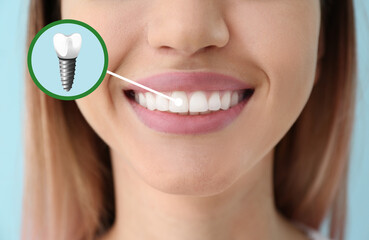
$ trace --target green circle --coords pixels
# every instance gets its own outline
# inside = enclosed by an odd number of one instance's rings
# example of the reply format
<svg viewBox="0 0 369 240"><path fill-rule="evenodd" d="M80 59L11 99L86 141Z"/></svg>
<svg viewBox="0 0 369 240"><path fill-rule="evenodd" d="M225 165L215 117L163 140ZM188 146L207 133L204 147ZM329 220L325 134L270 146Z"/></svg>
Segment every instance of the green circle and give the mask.
<svg viewBox="0 0 369 240"><path fill-rule="evenodd" d="M108 64L108 54L106 46L104 41L100 35L97 31L87 24L83 22L71 19L62 19L64 20L59 20L51 23L47 25L38 32L32 41L29 48L27 59L28 68L32 79L37 86L41 90L46 94L54 98L62 100L73 100L81 98L86 96L93 92L102 82L107 72ZM99 79L90 89L83 93L73 96L64 96L52 93L41 85L41 84L37 79L34 73L31 60L32 56L33 49L37 41L42 34L47 30L56 25L64 24L66 23L76 24L88 29L90 31L96 36L100 43L102 47L104 54L104 67L101 75Z"/></svg>

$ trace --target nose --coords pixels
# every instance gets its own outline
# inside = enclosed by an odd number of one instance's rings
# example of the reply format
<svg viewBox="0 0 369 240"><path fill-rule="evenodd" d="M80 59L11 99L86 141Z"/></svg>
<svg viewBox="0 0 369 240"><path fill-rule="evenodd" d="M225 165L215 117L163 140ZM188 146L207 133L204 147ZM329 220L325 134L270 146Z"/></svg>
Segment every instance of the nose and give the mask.
<svg viewBox="0 0 369 240"><path fill-rule="evenodd" d="M161 49L165 48L186 55L191 55L202 49L213 47L214 48L224 47L229 42L229 32L221 12L221 6L219 6L219 1L213 0L156 0L150 13L147 32L148 42L150 46L157 49Z"/></svg>

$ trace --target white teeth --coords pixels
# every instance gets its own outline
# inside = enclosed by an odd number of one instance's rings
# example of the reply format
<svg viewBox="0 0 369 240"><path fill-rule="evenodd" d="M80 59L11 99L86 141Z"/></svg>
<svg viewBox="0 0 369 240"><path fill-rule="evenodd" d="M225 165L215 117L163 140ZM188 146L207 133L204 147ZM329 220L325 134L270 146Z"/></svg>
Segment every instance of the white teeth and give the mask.
<svg viewBox="0 0 369 240"><path fill-rule="evenodd" d="M203 112L208 111L208 105L205 93L201 91L198 91L193 93L190 99L189 109L190 113L193 112Z"/></svg>
<svg viewBox="0 0 369 240"><path fill-rule="evenodd" d="M242 100L240 96L240 91L225 91L221 93L218 91L206 92L202 91L198 91L187 93L183 91L174 91L171 93L163 93L176 99L178 98L182 100L183 104L180 106L176 106L174 102L167 99L159 95L154 94L150 92L143 93L139 92L135 92L135 101L142 106L150 110L166 111L183 115L189 115L208 114L212 112L222 110L226 110L238 104Z"/></svg>
<svg viewBox="0 0 369 240"><path fill-rule="evenodd" d="M210 95L209 102L209 110L214 111L218 111L220 109L221 105L219 92L217 91L215 92Z"/></svg>
<svg viewBox="0 0 369 240"><path fill-rule="evenodd" d="M65 35L60 33L56 33L53 38L54 48L59 58L68 59L72 59L77 57L80 51L82 41L82 37L79 33L75 33L71 35Z"/></svg>
<svg viewBox="0 0 369 240"><path fill-rule="evenodd" d="M156 98L156 109L160 111L168 111L169 109L169 100L159 95L157 95Z"/></svg>
<svg viewBox="0 0 369 240"><path fill-rule="evenodd" d="M134 95L135 99L136 102L141 104L139 101L139 94L136 94Z"/></svg>
<svg viewBox="0 0 369 240"><path fill-rule="evenodd" d="M146 100L146 98L143 93L134 94L137 96L138 94L139 101L138 99L138 103L144 107L147 107ZM136 101L137 103L137 100Z"/></svg>
<svg viewBox="0 0 369 240"><path fill-rule="evenodd" d="M155 96L151 93L150 92L146 92L145 95L146 99L147 107L149 110L155 110L156 108L156 100Z"/></svg>
<svg viewBox="0 0 369 240"><path fill-rule="evenodd" d="M221 101L221 108L222 110L226 110L230 107L231 97L231 93L230 91L226 91L223 95Z"/></svg>
<svg viewBox="0 0 369 240"><path fill-rule="evenodd" d="M187 113L189 110L188 102L188 98L186 93L181 91L173 91L171 97L176 99L179 98L183 101L181 106L176 106L173 101L170 101L169 106L169 111L177 113Z"/></svg>
<svg viewBox="0 0 369 240"><path fill-rule="evenodd" d="M238 97L238 92L233 92L231 96L231 101L230 106L232 107L238 104L239 96Z"/></svg>

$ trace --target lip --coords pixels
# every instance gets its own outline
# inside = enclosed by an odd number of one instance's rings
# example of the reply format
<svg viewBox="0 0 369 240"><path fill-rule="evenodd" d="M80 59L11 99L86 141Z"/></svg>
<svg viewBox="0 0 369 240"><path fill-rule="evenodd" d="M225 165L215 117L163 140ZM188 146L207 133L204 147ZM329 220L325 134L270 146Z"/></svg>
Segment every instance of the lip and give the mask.
<svg viewBox="0 0 369 240"><path fill-rule="evenodd" d="M123 89L123 95L128 100L139 120L151 129L161 132L175 134L202 134L212 132L223 129L234 121L240 114L247 104L252 95L240 102L236 105L226 110L221 110L207 114L193 115L181 115L176 113L157 111L151 111L140 105L134 100L126 96L124 91L131 90L139 92L144 92L146 91L133 85ZM176 91L215 91L230 90L255 89L251 85L231 76L216 73L202 72L169 72L155 75L139 79L135 82L142 84L155 90L163 92Z"/></svg>
<svg viewBox="0 0 369 240"><path fill-rule="evenodd" d="M208 72L169 72L167 73L162 73L142 78L135 80L139 83L155 90L163 92L174 91L194 91L198 90L203 91L228 90L249 89L254 88L251 84L234 77L227 75L218 73ZM129 86L125 85L123 90L132 90L141 92L146 91L138 87L130 84Z"/></svg>

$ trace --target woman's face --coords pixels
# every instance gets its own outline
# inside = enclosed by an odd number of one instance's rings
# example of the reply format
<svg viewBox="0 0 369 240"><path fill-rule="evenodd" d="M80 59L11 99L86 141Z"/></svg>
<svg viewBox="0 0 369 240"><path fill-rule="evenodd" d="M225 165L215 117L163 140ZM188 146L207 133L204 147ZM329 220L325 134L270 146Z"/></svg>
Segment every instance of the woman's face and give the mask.
<svg viewBox="0 0 369 240"><path fill-rule="evenodd" d="M219 104L226 109L228 101L227 90L233 96L235 91L238 97L231 108L198 115L185 115L146 109L124 94L133 87L118 79L107 75L98 89L88 96L77 101L78 106L91 126L119 158L113 159L115 167L129 164L144 181L153 187L167 193L198 195L208 195L223 191L270 152L285 134L300 114L309 97L314 83L317 60L320 24L320 0L120 0L62 0L62 17L80 20L90 25L98 31L106 43L109 55L109 70L123 76L135 80L163 73L170 73L157 78L147 79L143 82L164 92L175 92L188 100L190 106L188 111L197 112L209 108L212 95L212 109L219 109ZM147 95L146 105L166 107L166 103L152 102ZM212 75L208 73L224 74L239 80L235 82L221 75ZM252 96L245 99L245 92L253 92ZM133 93L139 96L139 90Z"/></svg>

